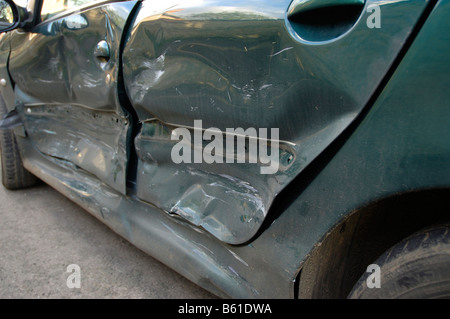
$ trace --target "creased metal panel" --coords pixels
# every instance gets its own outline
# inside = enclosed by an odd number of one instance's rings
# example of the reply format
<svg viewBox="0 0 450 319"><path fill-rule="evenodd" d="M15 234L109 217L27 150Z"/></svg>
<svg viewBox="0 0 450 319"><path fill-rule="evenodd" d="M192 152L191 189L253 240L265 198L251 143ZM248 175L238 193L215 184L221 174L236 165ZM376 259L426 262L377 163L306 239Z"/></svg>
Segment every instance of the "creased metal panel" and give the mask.
<svg viewBox="0 0 450 319"><path fill-rule="evenodd" d="M68 161L74 165L99 178L110 186L124 194L126 190L130 127L127 111L121 105L119 99L119 78L121 42L125 26L131 12L137 3L136 0L99 5L72 12L66 12L34 27L30 32L14 31L11 37L11 54L9 67L12 77L16 84L15 91L16 107L20 110L27 134L39 151L47 155ZM107 56L100 55L96 50L99 43L105 43L108 47Z"/></svg>
<svg viewBox="0 0 450 319"><path fill-rule="evenodd" d="M141 199L154 203L169 212L175 212L211 231L220 239L235 244L250 240L268 213L274 198L346 128L364 108L396 57L427 4L427 1L386 1L366 0L365 5L357 0L360 15L345 33L334 39L314 43L302 41L287 14L291 1L214 1L198 2L181 1L157 4L151 1L144 1L135 22L124 52L124 75L127 92L141 122L156 120L174 127L192 127L195 120L202 120L204 129L215 128L224 131L228 128L278 128L280 140L291 146L295 157L289 170L269 177L261 175L258 169L236 164L188 165L177 164L169 160L173 144L170 140L151 143L145 133L140 134L136 145L139 150L138 192ZM264 206L252 205L250 214L242 204L245 191L233 186L223 190L221 197L217 197L218 191L212 195L208 186L215 181L224 185L223 175L236 180L235 185L247 184L261 200ZM372 28L368 22L372 12L366 9L374 3L381 8L382 28ZM244 215L255 217L252 223L236 224L237 217ZM221 198L228 204L217 208L209 197ZM196 200L203 203L194 207L186 203ZM201 178L191 172L199 171L208 178ZM166 178L156 173L157 169L165 172ZM218 228L217 219L222 222ZM211 218L211 214L220 216Z"/></svg>

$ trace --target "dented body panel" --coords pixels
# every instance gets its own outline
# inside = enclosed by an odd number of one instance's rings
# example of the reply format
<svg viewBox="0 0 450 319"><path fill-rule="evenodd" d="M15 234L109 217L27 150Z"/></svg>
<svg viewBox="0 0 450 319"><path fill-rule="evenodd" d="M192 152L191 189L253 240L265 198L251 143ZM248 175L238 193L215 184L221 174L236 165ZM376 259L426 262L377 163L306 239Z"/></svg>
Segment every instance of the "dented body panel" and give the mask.
<svg viewBox="0 0 450 319"><path fill-rule="evenodd" d="M27 133L41 152L52 157L65 160L87 171L125 195L129 149L128 140L130 132L130 125L127 112L122 106L119 99L119 82L120 54L123 32L130 13L137 2L130 1L110 4L88 9L58 18L57 16L36 26L31 32L13 31L11 38L11 55L9 63L10 74L15 84L15 99L21 103L17 106L21 112ZM96 56L95 47L102 41L107 41L109 48L109 57Z"/></svg>
<svg viewBox="0 0 450 319"><path fill-rule="evenodd" d="M362 111L390 67L426 6L426 1L392 1L382 4L383 16L383 28L379 30L368 29L366 22L369 15L361 6L361 17L350 30L351 35L338 40L312 44L297 40L291 21L286 16L291 0L269 2L262 7L260 1L211 1L197 5L187 1L175 1L156 4L151 1L144 1L139 10L124 51L124 82L130 101L144 125L135 142L138 149L137 193L140 199L154 204L168 212L178 214L207 229L219 239L232 244L241 244L248 241L257 233L269 211L276 196L318 156ZM213 128L225 131L229 128L279 128L279 168L275 174L261 175L258 165L213 163L206 165L191 163L183 165L173 163L170 151L174 146L170 132L179 127L192 128L196 119L201 119L204 129ZM146 131L157 132L164 129L169 132L164 136L153 136Z"/></svg>

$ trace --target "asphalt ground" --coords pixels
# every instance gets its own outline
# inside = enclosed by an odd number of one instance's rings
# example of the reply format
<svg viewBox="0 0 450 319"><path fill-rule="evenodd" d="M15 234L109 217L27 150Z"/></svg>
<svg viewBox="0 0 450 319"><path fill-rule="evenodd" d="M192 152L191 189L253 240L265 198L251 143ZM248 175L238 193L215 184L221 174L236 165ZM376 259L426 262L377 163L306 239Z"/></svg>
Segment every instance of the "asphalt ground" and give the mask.
<svg viewBox="0 0 450 319"><path fill-rule="evenodd" d="M35 187L17 191L8 191L0 184L0 299L188 299L212 299L217 298L178 274L132 245L87 212L53 189L43 183Z"/></svg>

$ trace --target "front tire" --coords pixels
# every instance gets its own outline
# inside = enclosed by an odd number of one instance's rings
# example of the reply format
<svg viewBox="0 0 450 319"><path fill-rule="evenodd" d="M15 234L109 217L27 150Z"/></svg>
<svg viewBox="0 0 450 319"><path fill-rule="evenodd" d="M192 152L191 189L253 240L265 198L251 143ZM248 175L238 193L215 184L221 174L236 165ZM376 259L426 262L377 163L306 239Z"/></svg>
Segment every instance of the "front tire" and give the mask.
<svg viewBox="0 0 450 319"><path fill-rule="evenodd" d="M2 183L5 188L12 190L20 189L30 187L37 183L37 178L26 170L23 165L16 139L12 129L0 129L0 146L1 156L2 178ZM3 118L7 112L6 106L2 96L0 94L0 118Z"/></svg>

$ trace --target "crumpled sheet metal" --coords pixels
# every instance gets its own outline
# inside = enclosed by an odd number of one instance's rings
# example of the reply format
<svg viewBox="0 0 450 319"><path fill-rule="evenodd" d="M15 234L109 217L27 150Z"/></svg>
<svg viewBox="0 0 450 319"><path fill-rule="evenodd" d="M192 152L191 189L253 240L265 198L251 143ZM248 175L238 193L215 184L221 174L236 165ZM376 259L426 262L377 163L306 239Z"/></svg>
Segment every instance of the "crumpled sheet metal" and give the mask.
<svg viewBox="0 0 450 319"><path fill-rule="evenodd" d="M42 153L55 158L65 160L97 177L121 193L125 193L125 188L127 149L126 135L129 128L129 123L119 116L111 112L100 112L83 108L75 108L70 105L45 106L40 104L34 106L30 105L18 107L22 113L27 134L33 137L33 142L36 148ZM95 117L95 123L85 119Z"/></svg>
<svg viewBox="0 0 450 319"><path fill-rule="evenodd" d="M131 12L137 1L125 1L88 8L41 23L28 32L12 31L9 70L15 83L15 101L24 122L26 133L40 152L53 157L69 161L93 175L123 194L127 193L126 186L129 151L129 135L131 126L128 113L123 107L119 98L120 91L119 84L120 54L122 36ZM98 58L93 50L100 41L108 42L109 56L105 58Z"/></svg>
<svg viewBox="0 0 450 319"><path fill-rule="evenodd" d="M205 128L217 128L223 132L228 128L279 128L279 140L290 146L293 159L288 168L270 176L261 176L258 165L224 164L176 164L169 158L173 144L170 139L158 140L141 132L135 141L139 156L137 190L141 199L154 204L170 213L175 213L212 232L216 237L229 243L238 244L251 240L267 215L276 196L342 133L366 106L394 61L426 5L426 1L386 1L366 0L366 6L377 3L383 10L383 28L371 30L366 22L371 13L362 9L360 18L346 35L335 40L312 45L300 41L292 33L286 14L292 1L260 1L230 2L214 0L199 4L181 0L157 4L149 0L142 3L123 53L124 79L127 93L143 127L153 119L174 127L192 127L195 120L202 120Z"/></svg>
<svg viewBox="0 0 450 319"><path fill-rule="evenodd" d="M139 160L137 182L137 196L141 199L160 207L168 213L179 215L192 223L205 229L218 238L228 243L239 244L245 242L255 234L266 217L270 203L285 182L296 168L287 162L288 157L292 164L295 151L292 145L281 143L278 152L283 155L289 151L292 157L282 156L280 160L285 160L285 165L281 164L280 169L276 174L264 175L258 173L263 164L237 163L228 166L218 163L209 164L203 163L185 163L175 164L171 157L171 150L177 141L171 139L172 132L177 128L155 121L144 122L141 132L137 137L135 143Z"/></svg>

